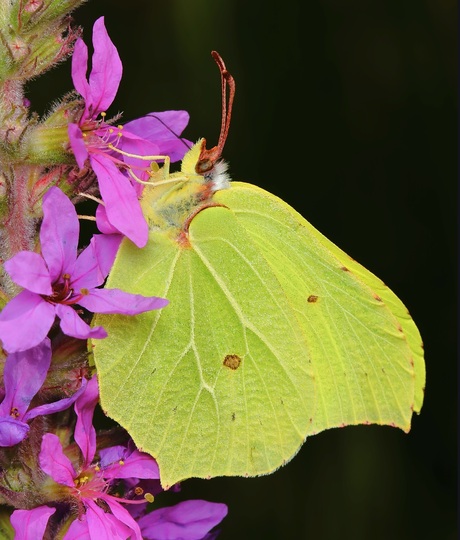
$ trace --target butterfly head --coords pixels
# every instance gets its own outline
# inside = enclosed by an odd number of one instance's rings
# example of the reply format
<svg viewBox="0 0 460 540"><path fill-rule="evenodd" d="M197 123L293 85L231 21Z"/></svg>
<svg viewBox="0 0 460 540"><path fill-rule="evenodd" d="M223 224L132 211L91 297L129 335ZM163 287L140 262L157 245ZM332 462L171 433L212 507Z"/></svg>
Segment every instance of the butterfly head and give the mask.
<svg viewBox="0 0 460 540"><path fill-rule="evenodd" d="M212 192L230 187L230 177L228 173L228 164L224 160L220 159L220 153L216 152L217 146L209 151L206 148L206 139L200 139L184 157L182 163L181 172L188 176L199 176L203 177L205 184L209 185ZM214 154L208 157L208 152Z"/></svg>

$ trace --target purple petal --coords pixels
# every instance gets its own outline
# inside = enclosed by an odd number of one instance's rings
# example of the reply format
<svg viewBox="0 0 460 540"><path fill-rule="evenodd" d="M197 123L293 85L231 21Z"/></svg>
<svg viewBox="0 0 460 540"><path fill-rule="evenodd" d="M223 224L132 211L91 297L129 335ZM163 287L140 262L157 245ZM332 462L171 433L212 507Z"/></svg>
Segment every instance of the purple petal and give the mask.
<svg viewBox="0 0 460 540"><path fill-rule="evenodd" d="M99 392L97 378L93 377L88 383L83 393L77 400L74 408L77 416L77 420L74 433L74 438L81 450L83 455L86 466L92 463L96 450L96 431L92 424L94 411L99 399Z"/></svg>
<svg viewBox="0 0 460 540"><path fill-rule="evenodd" d="M110 496L106 495L101 497L108 505L111 511L114 516L120 523L125 525L129 530L131 540L143 540L140 528L138 524L126 509L120 505L117 501L113 500ZM134 532L134 536L130 533Z"/></svg>
<svg viewBox="0 0 460 540"><path fill-rule="evenodd" d="M10 447L15 445L22 441L27 435L30 429L28 424L24 422L15 419L11 417L0 418L0 447Z"/></svg>
<svg viewBox="0 0 460 540"><path fill-rule="evenodd" d="M80 289L86 289L99 286L103 283L108 273L104 274L99 264L94 244L94 236L90 243L80 254L77 259L72 276L71 283L74 294L76 296L81 292ZM80 294L88 294L84 292Z"/></svg>
<svg viewBox="0 0 460 540"><path fill-rule="evenodd" d="M68 457L64 454L60 440L55 434L49 433L45 433L42 438L41 449L39 455L39 463L42 470L47 474L52 477L55 482L72 487L74 487L74 480L76 475L71 462Z"/></svg>
<svg viewBox="0 0 460 540"><path fill-rule="evenodd" d="M83 392L86 386L87 382L83 377L81 387L70 397L61 399L55 402L42 405L34 408L27 412L24 418L25 421L28 421L38 416L51 414L62 411L70 407L78 398Z"/></svg>
<svg viewBox="0 0 460 540"><path fill-rule="evenodd" d="M133 133L141 137L154 142L160 141L164 139L175 138L179 137L188 124L190 116L187 111L181 110L167 110L169 111L152 112L147 114L143 117L136 119L125 124L124 127Z"/></svg>
<svg viewBox="0 0 460 540"><path fill-rule="evenodd" d="M72 522L63 539L64 540L92 540L89 530L86 515L82 514L79 518L77 518Z"/></svg>
<svg viewBox="0 0 460 540"><path fill-rule="evenodd" d="M77 124L70 123L68 126L68 134L71 148L78 165L81 170L84 166L89 154L84 141L83 134L80 128Z"/></svg>
<svg viewBox="0 0 460 540"><path fill-rule="evenodd" d="M87 80L88 58L88 49L83 40L80 37L75 43L72 59L71 73L74 86L77 92L84 98L85 102L89 101L91 97L91 91ZM82 121L87 118L87 113L86 109L81 120Z"/></svg>
<svg viewBox="0 0 460 540"><path fill-rule="evenodd" d="M154 143L123 129L121 138L118 143L120 149L128 153L138 156L165 156L161 152L160 147ZM142 173L144 171L149 167L151 162L157 160L149 159L141 159L138 157L122 156L123 161L129 165L133 170L134 173L143 180L149 180L147 175L143 176Z"/></svg>
<svg viewBox="0 0 460 540"><path fill-rule="evenodd" d="M141 209L140 204L135 191L129 180L120 172L112 161L106 157L91 155L90 159L92 167L98 179L99 187L101 195L106 207L107 217L112 225L139 247L144 247L148 239L148 226Z"/></svg>
<svg viewBox="0 0 460 540"><path fill-rule="evenodd" d="M99 267L101 268L101 275L107 276L111 270L121 242L124 237L120 234L111 234L109 235L99 234L93 236L92 240L97 258Z"/></svg>
<svg viewBox="0 0 460 540"><path fill-rule="evenodd" d="M107 333L103 327L98 326L92 328L82 320L74 309L69 306L59 304L55 306L56 308L56 313L60 319L60 327L65 334L79 339L95 338L100 339L107 337Z"/></svg>
<svg viewBox="0 0 460 540"><path fill-rule="evenodd" d="M93 501L89 499L85 499L87 525L91 540L121 540L132 539L132 530L125 525L110 513L104 511ZM105 500L105 497L101 496L101 499ZM63 539L67 540L67 536Z"/></svg>
<svg viewBox="0 0 460 540"><path fill-rule="evenodd" d="M120 231L113 226L108 220L107 213L105 207L101 204L99 204L96 210L96 223L98 228L100 232L107 235L120 234Z"/></svg>
<svg viewBox="0 0 460 540"><path fill-rule="evenodd" d="M50 275L44 260L39 254L28 251L21 251L4 263L4 267L10 275L14 282L24 288L34 293L46 295L52 295L52 291Z"/></svg>
<svg viewBox="0 0 460 540"><path fill-rule="evenodd" d="M52 283L62 276L65 273L72 274L73 266L76 260L79 235L79 223L76 211L74 206L68 197L57 187L51 187L46 193L43 198L43 212L44 216L40 231L40 238L43 257L47 263Z"/></svg>
<svg viewBox="0 0 460 540"><path fill-rule="evenodd" d="M161 153L162 155L166 155L170 157L170 162L173 163L182 160L184 156L193 145L193 143L183 138L178 139L172 138L174 139L163 139L159 145Z"/></svg>
<svg viewBox="0 0 460 540"><path fill-rule="evenodd" d="M92 109L91 113L93 118L100 112L106 110L113 101L118 89L122 74L122 64L116 48L109 37L104 24L104 17L100 17L94 24L93 29L93 39L94 53L92 57L92 69L89 79L89 83L91 90L91 101Z"/></svg>
<svg viewBox="0 0 460 540"><path fill-rule="evenodd" d="M40 506L30 510L15 510L11 515L10 520L15 532L15 540L38 540L43 538L50 516L55 513L56 509L46 506Z"/></svg>
<svg viewBox="0 0 460 540"><path fill-rule="evenodd" d="M124 478L155 479L160 479L159 469L155 460L151 456L136 449L129 456L121 455L118 457L109 454L110 448L100 451L101 467L104 471L103 475L105 479ZM126 454L126 448L122 447L114 447L125 450ZM112 461L107 460L112 459Z"/></svg>
<svg viewBox="0 0 460 540"><path fill-rule="evenodd" d="M152 112L141 118L131 121L124 125L125 130L156 144L159 148L159 154L170 156L171 162L181 160L185 154L191 147L192 143L179 137L187 125L189 120L189 114L185 111L164 111L162 112Z"/></svg>
<svg viewBox="0 0 460 540"><path fill-rule="evenodd" d="M3 343L3 348L7 351L11 353L23 351L34 347L38 345L44 340L54 321L55 317L55 307L44 300L37 294L24 290L15 297L5 306L0 314L0 338Z"/></svg>
<svg viewBox="0 0 460 540"><path fill-rule="evenodd" d="M91 289L89 295L83 297L79 302L79 304L94 313L121 314L130 315L134 315L148 311L165 307L169 302L168 300L160 297L145 297L141 295L132 294L116 289Z"/></svg>
<svg viewBox="0 0 460 540"><path fill-rule="evenodd" d="M123 237L120 235L94 235L91 240L90 244L79 256L75 265L74 272L72 276L72 286L74 290L74 294L78 294L82 288L88 289L102 285L105 279L110 271L117 253L120 244Z"/></svg>
<svg viewBox="0 0 460 540"><path fill-rule="evenodd" d="M127 508L132 517L137 521L141 516L145 515L148 504L146 500L145 502L137 504L130 504ZM143 494L149 493L155 496L153 492L147 489L145 489L143 484L141 487ZM129 481L127 478L124 483L126 487L128 485ZM140 486L140 483L134 485L133 487ZM159 492L160 493L164 490L160 489ZM156 482L160 483L159 481Z"/></svg>
<svg viewBox="0 0 460 540"><path fill-rule="evenodd" d="M200 540L227 515L228 510L226 504L209 502L202 500L190 500L179 503L174 506L158 509L140 518L138 522L141 528L143 536L145 540Z"/></svg>
<svg viewBox="0 0 460 540"><path fill-rule="evenodd" d="M201 540L216 540L220 534L221 531L217 529L217 530L212 531L204 536Z"/></svg>
<svg viewBox="0 0 460 540"><path fill-rule="evenodd" d="M26 412L33 398L40 389L46 377L51 361L51 346L49 338L45 338L42 343L35 347L25 351L9 354L5 363L4 374L5 396L4 400L0 406L0 416L6 417L10 415L12 409L16 409L17 413L16 418L23 420Z"/></svg>
<svg viewBox="0 0 460 540"><path fill-rule="evenodd" d="M102 469L105 469L111 465L125 458L127 451L126 446L120 445L116 445L111 447L106 448L102 448L99 453L100 461L100 465Z"/></svg>

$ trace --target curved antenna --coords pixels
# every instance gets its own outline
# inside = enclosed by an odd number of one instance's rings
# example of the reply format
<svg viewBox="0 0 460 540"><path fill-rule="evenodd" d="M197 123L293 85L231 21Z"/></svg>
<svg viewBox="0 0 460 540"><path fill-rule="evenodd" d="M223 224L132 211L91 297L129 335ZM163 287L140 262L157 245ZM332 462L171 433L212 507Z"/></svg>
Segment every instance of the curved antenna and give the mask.
<svg viewBox="0 0 460 540"><path fill-rule="evenodd" d="M221 156L228 134L230 123L235 92L235 82L233 77L228 71L221 57L215 50L210 53L216 62L221 74L222 113L220 134L217 145L210 149L206 149L206 139L203 139L199 159L196 165L195 169L198 174L204 174L213 168L216 162ZM227 85L229 90L229 95L227 100Z"/></svg>

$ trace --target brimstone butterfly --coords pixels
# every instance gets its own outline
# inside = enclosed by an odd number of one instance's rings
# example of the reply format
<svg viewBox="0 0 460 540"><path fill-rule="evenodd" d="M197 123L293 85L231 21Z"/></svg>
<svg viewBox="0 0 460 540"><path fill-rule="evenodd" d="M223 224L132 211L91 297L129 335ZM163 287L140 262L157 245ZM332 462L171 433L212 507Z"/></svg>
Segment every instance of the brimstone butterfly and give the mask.
<svg viewBox="0 0 460 540"><path fill-rule="evenodd" d="M138 447L157 458L164 488L186 478L231 475L253 476L272 472L294 456L307 436L332 427L371 423L393 425L408 432L413 411L421 411L425 374L421 337L405 306L385 284L334 245L285 202L268 192L244 182L230 182L220 155L227 133L235 84L217 53L213 53L222 73L223 97L223 119L219 145L208 151L203 138L184 156L181 171L145 189L142 204L151 230L148 245L140 250L125 238L106 285L146 295L164 296L171 301L167 308L133 317L118 315L97 315L93 324L104 325L110 337L97 342L94 351L103 409L130 433ZM226 83L231 88L227 109L225 91Z"/></svg>

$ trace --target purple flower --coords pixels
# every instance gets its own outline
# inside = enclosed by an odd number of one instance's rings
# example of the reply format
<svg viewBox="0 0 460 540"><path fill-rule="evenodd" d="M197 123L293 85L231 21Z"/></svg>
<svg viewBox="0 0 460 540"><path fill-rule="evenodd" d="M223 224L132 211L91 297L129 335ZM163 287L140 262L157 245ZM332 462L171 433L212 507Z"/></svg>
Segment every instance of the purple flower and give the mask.
<svg viewBox="0 0 460 540"><path fill-rule="evenodd" d="M208 502L203 500L189 500L178 503L174 506L162 508L155 510L139 519L138 521L144 540L201 540L205 538L211 529L221 522L227 514L227 507L225 504Z"/></svg>
<svg viewBox="0 0 460 540"><path fill-rule="evenodd" d="M88 157L92 168L98 179L100 193L106 207L107 216L112 225L141 248L146 244L148 236L148 227L140 207L138 199L139 191L120 169L128 171L133 179L137 177L135 170L145 171L155 156L170 156L171 161L180 160L188 149L188 143L179 136L189 120L186 111L167 111L160 113L152 113L143 118L129 123L129 129L125 129L121 126L114 127L104 121L106 110L114 100L122 75L122 64L116 48L109 37L104 24L104 18L100 17L95 23L93 29L93 47L92 68L88 80L86 76L88 68L88 50L86 44L80 39L76 41L72 62L72 77L76 91L84 98L85 107L78 124L69 124L68 131L70 144L78 165L82 169Z"/></svg>
<svg viewBox="0 0 460 540"><path fill-rule="evenodd" d="M5 362L4 375L5 396L0 406L0 447L9 447L17 444L25 438L29 430L27 422L37 416L55 413L68 408L82 393L86 385L86 379L83 379L81 388L70 397L29 409L30 403L41 387L45 380L51 361L51 347L49 338L45 338L42 343L29 350L9 354Z"/></svg>
<svg viewBox="0 0 460 540"><path fill-rule="evenodd" d="M43 220L40 231L40 237L42 254L26 251L19 252L3 265L14 281L24 289L5 306L0 314L0 336L5 350L11 353L27 350L43 341L58 315L62 332L77 339L104 338L107 334L102 327L91 328L72 307L77 304L94 313L117 313L132 315L163 307L169 302L165 299L131 294L115 289L100 289L112 265L121 240L121 235L95 235L87 248L77 256L79 232L79 221L74 206L59 188L51 187L43 198Z"/></svg>
<svg viewBox="0 0 460 540"><path fill-rule="evenodd" d="M94 376L87 385L85 390L75 403L75 410L77 417L74 438L82 454L82 464L76 468L65 454L58 437L50 432L43 436L39 462L43 471L53 478L56 483L66 486L70 498L74 499L78 507L84 507L85 511L72 523L63 540L73 540L79 538L85 538L101 540L116 538L122 540L129 538L143 540L139 526L130 514L120 503L146 502L125 500L108 493L114 480L130 477L154 479L159 479L158 466L153 458L137 450L119 446L105 449L99 453L100 461L95 463L96 445L96 433L92 423L93 413L99 398L97 380ZM100 505L102 500L110 511L103 510Z"/></svg>
<svg viewBox="0 0 460 540"><path fill-rule="evenodd" d="M55 513L56 509L46 506L40 506L30 510L26 510L20 509L13 512L10 519L15 533L15 540L41 540L45 532L50 516Z"/></svg>

